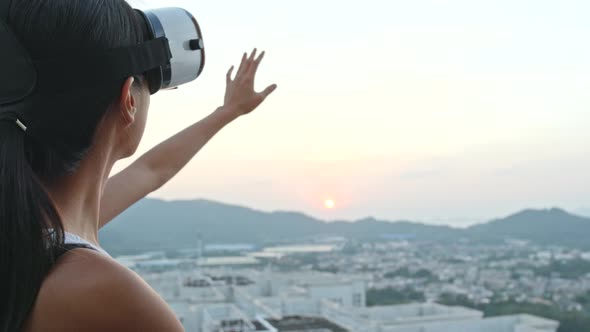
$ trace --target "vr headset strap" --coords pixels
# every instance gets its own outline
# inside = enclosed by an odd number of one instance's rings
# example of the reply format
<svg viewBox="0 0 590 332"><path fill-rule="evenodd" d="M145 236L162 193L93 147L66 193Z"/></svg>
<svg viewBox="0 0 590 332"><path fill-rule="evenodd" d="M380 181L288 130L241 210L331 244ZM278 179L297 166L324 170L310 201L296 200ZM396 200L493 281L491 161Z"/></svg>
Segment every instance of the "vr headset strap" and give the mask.
<svg viewBox="0 0 590 332"><path fill-rule="evenodd" d="M166 37L162 37L132 46L113 49L95 54L66 54L60 58L34 61L38 76L37 89L42 93L71 88L80 85L80 75L89 81L101 83L109 82L135 75L143 74L148 71L169 63L171 55Z"/></svg>
<svg viewBox="0 0 590 332"><path fill-rule="evenodd" d="M24 99L35 90L41 94L67 90L80 85L81 75L87 82L98 83L111 82L131 76L143 74L169 64L172 57L167 37L162 37L150 40L131 46L118 48L92 53L87 52L83 53L78 52L68 53L56 58L51 59L31 60L28 54L10 30L7 21L12 0L0 0L0 46L3 50L0 54L0 72L2 76L0 83L0 106Z"/></svg>

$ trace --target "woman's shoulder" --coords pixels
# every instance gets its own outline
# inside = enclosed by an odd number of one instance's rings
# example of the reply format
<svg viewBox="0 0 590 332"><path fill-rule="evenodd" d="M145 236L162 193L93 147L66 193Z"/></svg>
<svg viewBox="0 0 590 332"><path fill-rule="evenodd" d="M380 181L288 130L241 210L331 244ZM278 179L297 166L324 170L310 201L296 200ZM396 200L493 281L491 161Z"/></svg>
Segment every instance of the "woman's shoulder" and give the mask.
<svg viewBox="0 0 590 332"><path fill-rule="evenodd" d="M72 331L76 330L93 331L183 331L181 324L164 300L134 272L118 263L113 259L93 250L85 249L74 249L63 255L47 276L42 286L25 331L45 331L49 330Z"/></svg>

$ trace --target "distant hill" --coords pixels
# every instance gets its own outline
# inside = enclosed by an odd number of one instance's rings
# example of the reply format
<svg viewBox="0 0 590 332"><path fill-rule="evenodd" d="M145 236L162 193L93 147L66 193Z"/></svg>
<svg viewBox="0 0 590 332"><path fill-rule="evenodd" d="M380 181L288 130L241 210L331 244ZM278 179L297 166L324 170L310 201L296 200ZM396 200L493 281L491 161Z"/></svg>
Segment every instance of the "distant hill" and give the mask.
<svg viewBox="0 0 590 332"><path fill-rule="evenodd" d="M580 209L575 211L577 215L583 216L585 217L589 217L590 219L590 209Z"/></svg>
<svg viewBox="0 0 590 332"><path fill-rule="evenodd" d="M451 241L463 238L485 241L500 241L506 238L518 238L544 244L553 244L590 249L590 219L572 215L560 209L544 210L527 210L502 219L464 229L457 229L445 226L436 226L407 221L390 222L369 218L353 222L340 221L328 223L300 213L290 212L266 212L204 200L167 202L153 199L144 199L132 207L102 230L100 234L101 244L113 254L135 253L152 250L174 250L195 247L199 234L206 243L244 243L265 244L312 238L318 236L342 236L353 239L364 240L376 240L399 237L430 241Z"/></svg>
<svg viewBox="0 0 590 332"><path fill-rule="evenodd" d="M101 244L112 253L126 253L150 250L170 250L195 247L199 233L207 243L243 243L266 244L324 235L344 236L350 238L364 240L378 239L386 235L402 235L434 240L452 237L456 231L452 228L444 226L433 226L404 221L394 223L370 218L353 222L342 221L327 223L300 213L288 212L263 212L241 207L203 200L167 202L153 199L144 199L132 207L104 228L100 234Z"/></svg>
<svg viewBox="0 0 590 332"><path fill-rule="evenodd" d="M499 239L512 238L527 239L539 244L551 245L551 244L584 249L590 249L590 218L573 215L561 209L554 208L547 210L526 210L504 218L491 221L485 224L473 226L468 229L468 233L471 238L482 239Z"/></svg>

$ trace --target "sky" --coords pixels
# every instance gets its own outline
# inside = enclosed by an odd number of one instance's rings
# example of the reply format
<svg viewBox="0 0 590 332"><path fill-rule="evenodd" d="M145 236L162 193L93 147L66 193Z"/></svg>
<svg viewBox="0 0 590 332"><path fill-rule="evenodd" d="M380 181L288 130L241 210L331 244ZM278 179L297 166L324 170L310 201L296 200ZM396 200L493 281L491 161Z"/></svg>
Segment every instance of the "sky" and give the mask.
<svg viewBox="0 0 590 332"><path fill-rule="evenodd" d="M150 197L166 199L208 199L269 211L280 210L299 211L327 220L373 217L391 220L409 219L429 223L463 226L507 215L525 208L561 207L575 212L590 206L590 1L501 0L493 1L464 0L390 0L254 1L137 0L129 2L140 7L178 6L190 10L202 26L208 59L201 78L176 90L153 95L146 133L136 156L209 114L223 103L225 73L232 64L238 64L242 53L255 47L268 51L257 78L258 90L276 82L280 88L254 113L242 118L226 127L179 175ZM325 209L324 202L329 199L335 201L335 209ZM132 159L118 163L117 171L127 166Z"/></svg>

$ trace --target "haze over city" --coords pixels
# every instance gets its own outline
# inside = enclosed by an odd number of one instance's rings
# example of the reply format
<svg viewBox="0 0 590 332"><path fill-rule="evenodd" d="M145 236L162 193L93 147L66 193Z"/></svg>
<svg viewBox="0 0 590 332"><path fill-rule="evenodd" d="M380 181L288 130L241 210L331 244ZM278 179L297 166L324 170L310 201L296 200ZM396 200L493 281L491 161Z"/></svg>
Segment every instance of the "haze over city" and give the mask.
<svg viewBox="0 0 590 332"><path fill-rule="evenodd" d="M210 143L192 163L152 197L171 199L205 198L267 210L298 210L326 219L352 219L370 216L391 220L408 219L459 226L505 215L524 208L557 206L574 211L588 206L590 170L590 45L587 41L590 30L590 3L583 1L362 1L316 1L280 2L265 0L252 2L234 1L210 2L180 0L150 1L129 1L140 6L181 6L190 10L202 25L207 51L207 65L201 78L192 84L153 97L146 134L138 155L222 105L226 69L238 62L243 51L256 47L268 51L259 76L260 86L276 82L280 87L259 110L231 125ZM128 163L117 165L118 171Z"/></svg>

